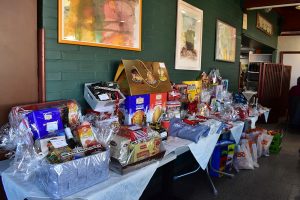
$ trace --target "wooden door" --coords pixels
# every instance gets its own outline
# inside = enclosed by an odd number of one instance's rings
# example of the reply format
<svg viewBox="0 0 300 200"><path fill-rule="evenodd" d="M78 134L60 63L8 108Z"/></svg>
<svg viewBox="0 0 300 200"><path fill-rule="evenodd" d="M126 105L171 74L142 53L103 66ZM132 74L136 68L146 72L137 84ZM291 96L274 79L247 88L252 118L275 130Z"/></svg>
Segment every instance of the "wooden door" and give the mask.
<svg viewBox="0 0 300 200"><path fill-rule="evenodd" d="M37 0L1 0L0 3L0 126L7 121L8 112L12 106L26 103L37 102L38 97L37 48Z"/></svg>

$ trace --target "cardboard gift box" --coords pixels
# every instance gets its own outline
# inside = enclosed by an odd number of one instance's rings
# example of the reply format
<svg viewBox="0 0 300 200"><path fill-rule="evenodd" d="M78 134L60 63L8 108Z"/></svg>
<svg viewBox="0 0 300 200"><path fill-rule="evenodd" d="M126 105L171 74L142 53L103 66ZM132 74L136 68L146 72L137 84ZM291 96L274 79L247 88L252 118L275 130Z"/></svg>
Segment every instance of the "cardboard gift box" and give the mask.
<svg viewBox="0 0 300 200"><path fill-rule="evenodd" d="M150 98L149 94L142 94L144 95L140 95L126 96L126 99L124 103L120 105L120 107L119 118L122 123L126 125L131 125L135 124L142 125L146 122L146 116L149 109L149 106Z"/></svg>
<svg viewBox="0 0 300 200"><path fill-rule="evenodd" d="M114 81L118 83L121 91L123 93L126 95L134 95L154 93L160 93L167 92L171 91L171 85L167 69L163 62L146 62L139 60L122 60L122 61L115 75Z"/></svg>
<svg viewBox="0 0 300 200"><path fill-rule="evenodd" d="M202 89L202 82L200 81L183 81L182 83L187 85L187 89L188 99L191 103L192 102L196 100L197 101L199 100Z"/></svg>
<svg viewBox="0 0 300 200"><path fill-rule="evenodd" d="M86 83L84 86L84 97L87 102L91 107L94 111L103 112L114 110L116 105L122 103L125 99L124 95L121 93L119 89L107 88L103 87L102 89L104 89L108 91L113 91L118 93L119 95L119 99L117 100L100 100L95 96L94 95L88 87L94 83Z"/></svg>
<svg viewBox="0 0 300 200"><path fill-rule="evenodd" d="M150 102L149 111L147 114L147 122L154 123L158 122L158 121L162 114L166 112L167 94L168 93L156 93L154 94L150 94Z"/></svg>

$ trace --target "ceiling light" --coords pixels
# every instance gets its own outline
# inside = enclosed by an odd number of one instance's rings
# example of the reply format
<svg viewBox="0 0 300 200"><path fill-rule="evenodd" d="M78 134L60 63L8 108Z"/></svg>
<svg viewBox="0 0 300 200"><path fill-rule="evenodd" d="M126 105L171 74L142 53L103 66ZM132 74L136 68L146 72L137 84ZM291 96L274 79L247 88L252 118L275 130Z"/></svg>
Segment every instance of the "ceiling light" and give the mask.
<svg viewBox="0 0 300 200"><path fill-rule="evenodd" d="M296 9L300 10L300 5L299 5L295 7Z"/></svg>

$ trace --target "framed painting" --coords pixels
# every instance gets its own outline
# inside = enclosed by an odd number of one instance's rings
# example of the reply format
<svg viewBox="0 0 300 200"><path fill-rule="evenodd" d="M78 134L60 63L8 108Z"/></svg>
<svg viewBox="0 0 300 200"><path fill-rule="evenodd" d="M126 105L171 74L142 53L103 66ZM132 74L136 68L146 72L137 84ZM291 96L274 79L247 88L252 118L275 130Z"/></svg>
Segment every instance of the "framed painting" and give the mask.
<svg viewBox="0 0 300 200"><path fill-rule="evenodd" d="M176 47L175 69L188 70L201 70L201 65L202 43L203 16L203 12L202 10L191 5L181 0L178 0L177 18Z"/></svg>
<svg viewBox="0 0 300 200"><path fill-rule="evenodd" d="M256 26L257 28L265 33L270 36L274 35L273 34L273 27L271 23L261 15L262 14L257 13L257 17Z"/></svg>
<svg viewBox="0 0 300 200"><path fill-rule="evenodd" d="M230 62L235 62L236 48L236 28L222 21L218 20L217 19L216 32L216 43L215 56L216 60Z"/></svg>
<svg viewBox="0 0 300 200"><path fill-rule="evenodd" d="M141 36L142 14L142 0L58 0L59 8L58 15L59 39L59 43L73 44L111 48L130 50L141 51Z"/></svg>

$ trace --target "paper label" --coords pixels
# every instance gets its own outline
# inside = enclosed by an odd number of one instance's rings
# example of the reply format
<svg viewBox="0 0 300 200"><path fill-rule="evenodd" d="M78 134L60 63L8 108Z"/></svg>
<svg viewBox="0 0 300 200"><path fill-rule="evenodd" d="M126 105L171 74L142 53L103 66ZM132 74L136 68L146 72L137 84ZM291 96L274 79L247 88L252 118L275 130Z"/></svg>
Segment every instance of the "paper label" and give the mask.
<svg viewBox="0 0 300 200"><path fill-rule="evenodd" d="M160 68L165 68L165 64L161 62L159 64Z"/></svg>
<svg viewBox="0 0 300 200"><path fill-rule="evenodd" d="M59 148L64 147L68 145L65 140L66 139L54 139L50 140L50 141L54 148Z"/></svg>
<svg viewBox="0 0 300 200"><path fill-rule="evenodd" d="M52 118L52 113L51 112L49 113L44 113L44 119L47 120L51 120Z"/></svg>
<svg viewBox="0 0 300 200"><path fill-rule="evenodd" d="M58 122L56 121L52 122L48 122L46 125L46 128L47 132L51 132L59 130L58 129Z"/></svg>
<svg viewBox="0 0 300 200"><path fill-rule="evenodd" d="M109 100L110 99L108 95L109 94L104 93L106 94L102 94L98 95L99 99L102 101Z"/></svg>

